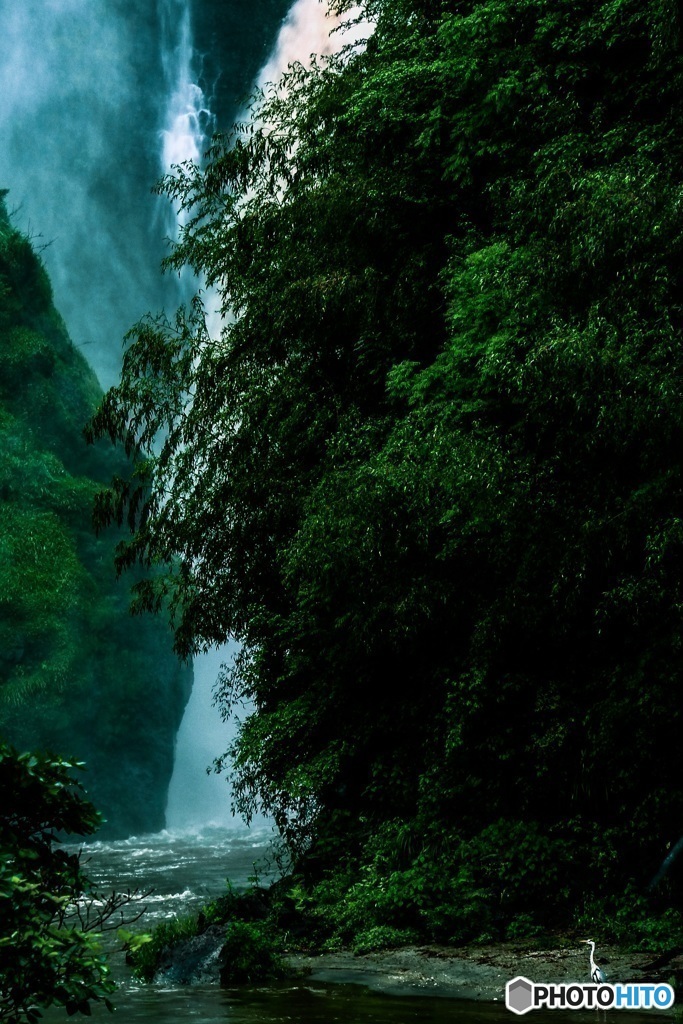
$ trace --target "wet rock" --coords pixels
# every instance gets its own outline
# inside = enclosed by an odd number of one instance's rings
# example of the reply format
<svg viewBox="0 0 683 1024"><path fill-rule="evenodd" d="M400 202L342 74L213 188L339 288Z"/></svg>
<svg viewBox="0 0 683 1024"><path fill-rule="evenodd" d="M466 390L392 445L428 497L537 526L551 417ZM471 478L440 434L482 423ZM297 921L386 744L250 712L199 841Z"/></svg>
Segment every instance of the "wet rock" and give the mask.
<svg viewBox="0 0 683 1024"><path fill-rule="evenodd" d="M221 953L225 940L225 928L212 924L202 934L188 939L170 948L163 954L159 968L154 977L154 982L169 985L186 985L219 982L222 963Z"/></svg>

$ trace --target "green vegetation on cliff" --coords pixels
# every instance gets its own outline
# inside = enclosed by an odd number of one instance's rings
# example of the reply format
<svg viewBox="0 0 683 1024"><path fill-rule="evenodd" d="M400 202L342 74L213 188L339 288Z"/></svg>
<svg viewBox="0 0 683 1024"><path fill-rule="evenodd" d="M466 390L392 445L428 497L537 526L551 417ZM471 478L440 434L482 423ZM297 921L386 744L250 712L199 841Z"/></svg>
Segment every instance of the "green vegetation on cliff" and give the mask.
<svg viewBox="0 0 683 1024"><path fill-rule="evenodd" d="M172 768L174 738L188 691L189 678L172 653L168 630L158 621L129 617L127 586L116 581L112 566L115 537L96 538L92 525L93 496L120 463L109 449L87 447L82 430L102 396L96 378L81 354L73 346L53 304L49 280L29 241L13 229L0 203L0 733L21 748L46 747L89 762L88 789L109 822L108 833L127 834L162 827L165 795Z"/></svg>
<svg viewBox="0 0 683 1024"><path fill-rule="evenodd" d="M167 563L168 572L139 586L141 605L157 609L160 593L170 594L178 649L186 652L234 634L243 644L241 660L223 685L226 705L246 695L254 704L233 749L237 805L274 813L299 877L291 899L334 938L370 944L419 934L450 942L485 936L517 937L559 924L619 928L631 913L633 938L654 943L681 932L681 869L675 865L659 890L666 916L646 899L647 883L683 830L681 628L683 545L683 218L683 26L677 5L641 0L368 0L360 5L377 24L367 46L289 73L284 91L267 95L247 129L214 143L206 169L183 167L164 189L193 215L169 265L190 264L219 289L226 317L220 342L208 339L199 306L173 323L144 322L127 354L122 382L106 396L95 429L122 439L137 456L135 476L100 499L102 519L132 516L134 531L120 565ZM150 441L162 431L165 447L153 455Z"/></svg>

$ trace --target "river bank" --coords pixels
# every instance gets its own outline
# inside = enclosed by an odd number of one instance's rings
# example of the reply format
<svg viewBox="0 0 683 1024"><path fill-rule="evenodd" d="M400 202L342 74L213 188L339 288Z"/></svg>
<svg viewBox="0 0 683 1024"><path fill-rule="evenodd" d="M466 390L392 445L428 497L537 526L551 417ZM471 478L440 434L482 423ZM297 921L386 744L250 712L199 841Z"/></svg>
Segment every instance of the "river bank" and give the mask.
<svg viewBox="0 0 683 1024"><path fill-rule="evenodd" d="M477 947L419 946L359 955L344 953L290 957L289 961L294 968L307 974L313 982L349 982L361 984L375 991L393 995L431 995L488 1002L503 1001L506 981L520 974L533 981L554 983L589 980L587 948L582 946L540 950L532 950L520 944L508 943ZM615 947L605 946L599 950L609 981L667 981L683 972L683 952L675 957L658 958L649 953L626 953Z"/></svg>
<svg viewBox="0 0 683 1024"><path fill-rule="evenodd" d="M588 980L588 950L577 942L576 946L535 951L517 942L476 947L414 946L363 954L342 951L315 955L290 954L285 957L286 966L294 974L314 983L337 984L356 984L385 995L426 995L486 1002L504 1001L505 982L519 974L538 982L583 982ZM163 959L154 981L163 984L219 983L223 929L213 926L201 935L175 946ZM669 981L683 972L683 954L658 958L649 953L625 953L614 946L600 947L601 961L611 981Z"/></svg>
<svg viewBox="0 0 683 1024"><path fill-rule="evenodd" d="M143 984L133 978L121 952L112 955L112 973L118 985L114 1000L119 1018L127 1024L175 1024L191 1016L193 1024L281 1024L284 1019L304 1024L426 1024L451 1024L456 1013L461 1024L501 1024L510 1017L503 1004L504 982L520 973L538 981L587 980L588 952L578 939L558 941L556 949L534 950L522 942L476 947L416 946L359 955L348 952L319 955L288 954L287 963L292 975L277 981L221 988L219 980L224 931L212 924L203 933L165 953L163 969L152 984ZM246 891L254 874L266 883L276 875L269 869L272 831L265 825L250 829L210 827L195 831L169 831L122 840L90 843L84 853L86 871L102 891L125 890L129 886L155 890L145 901L148 909L138 927L150 933L158 923L198 914L204 905L226 893L226 874L237 891ZM680 956L658 965L654 955L625 953L599 943L597 953L612 980L667 980L683 971ZM557 1010L534 1014L534 1024L557 1024ZM64 1019L63 1011L49 1010L45 1017L46 1024L57 1024ZM110 1022L109 1013L96 1005L92 1016ZM573 1024L591 1024L591 1019L572 1015ZM170 969L174 962L179 967L175 978ZM193 950L195 970L187 954ZM112 946L120 946L112 932Z"/></svg>

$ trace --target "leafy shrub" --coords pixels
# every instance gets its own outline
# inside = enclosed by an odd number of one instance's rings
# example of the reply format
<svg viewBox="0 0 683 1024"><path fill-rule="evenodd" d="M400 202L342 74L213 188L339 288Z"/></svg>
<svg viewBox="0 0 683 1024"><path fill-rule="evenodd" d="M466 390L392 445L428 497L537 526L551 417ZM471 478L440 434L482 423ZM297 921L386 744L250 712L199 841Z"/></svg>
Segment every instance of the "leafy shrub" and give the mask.
<svg viewBox="0 0 683 1024"><path fill-rule="evenodd" d="M221 954L222 967L220 977L222 985L229 985L268 980L281 976L284 970L282 960L277 950L277 945L271 929L265 924L235 920L229 923L223 948Z"/></svg>
<svg viewBox="0 0 683 1024"><path fill-rule="evenodd" d="M56 831L81 835L93 833L101 820L97 812L82 795L80 786L70 773L74 767L82 767L48 755L17 753L13 748L0 743L0 791L4 795L0 819L0 1020L13 1024L34 1023L40 1015L37 1008L57 1004L71 1013L91 1014L91 1002L103 1000L110 1007L108 997L114 987L96 937L84 929L78 916L72 912L73 904L91 891L89 882L81 871L79 857L59 849Z"/></svg>
<svg viewBox="0 0 683 1024"><path fill-rule="evenodd" d="M630 884L622 896L593 898L586 901L576 918L576 925L591 937L618 944L628 950L656 953L666 953L679 950L683 944L683 914L680 909L672 907L657 908L640 893L634 884Z"/></svg>
<svg viewBox="0 0 683 1024"><path fill-rule="evenodd" d="M570 915L568 882L574 846L572 837L546 834L538 824L500 819L472 837L443 836L413 827L414 836L404 822L383 828L369 840L358 867L347 861L308 889L300 880L293 890L300 911L328 948L347 944L361 950L414 941L415 937L454 944L510 938L539 937L550 921Z"/></svg>
<svg viewBox="0 0 683 1024"><path fill-rule="evenodd" d="M401 947L418 941L420 937L418 932L414 930L393 928L389 926L375 926L359 933L352 944L353 953L362 954L378 950Z"/></svg>
<svg viewBox="0 0 683 1024"><path fill-rule="evenodd" d="M162 955L168 950L188 939L200 934L200 927L197 916L183 915L158 924L151 934L137 934L119 933L127 949L127 962L132 966L134 975L144 981L151 981L159 966Z"/></svg>
<svg viewBox="0 0 683 1024"><path fill-rule="evenodd" d="M545 929L536 922L532 913L520 913L513 918L509 923L506 929L506 938L513 940L538 938L543 935Z"/></svg>
<svg viewBox="0 0 683 1024"><path fill-rule="evenodd" d="M268 910L263 890L255 886L243 893L237 893L228 882L228 892L205 906L197 915L184 915L158 924L151 934L121 934L128 950L127 959L136 977L144 981L152 981L164 954L174 947L201 934L212 925L226 926L224 947L221 952L221 983L225 985L264 980L280 976L284 972L279 952L279 931L272 921L265 920Z"/></svg>

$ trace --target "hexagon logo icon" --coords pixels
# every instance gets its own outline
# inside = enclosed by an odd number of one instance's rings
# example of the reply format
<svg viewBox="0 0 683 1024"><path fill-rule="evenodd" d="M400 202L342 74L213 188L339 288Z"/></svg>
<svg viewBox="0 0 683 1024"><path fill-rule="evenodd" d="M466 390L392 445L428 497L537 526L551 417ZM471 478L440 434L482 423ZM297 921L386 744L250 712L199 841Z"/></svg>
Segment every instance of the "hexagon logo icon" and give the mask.
<svg viewBox="0 0 683 1024"><path fill-rule="evenodd" d="M506 983L506 1005L509 1010L519 1015L523 1015L533 1008L533 983L526 978L519 976Z"/></svg>

